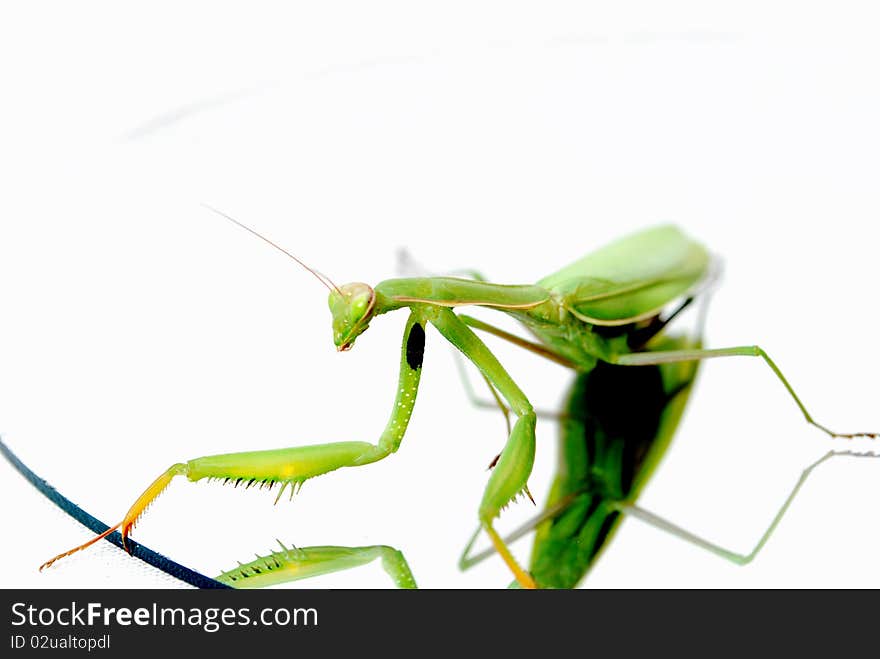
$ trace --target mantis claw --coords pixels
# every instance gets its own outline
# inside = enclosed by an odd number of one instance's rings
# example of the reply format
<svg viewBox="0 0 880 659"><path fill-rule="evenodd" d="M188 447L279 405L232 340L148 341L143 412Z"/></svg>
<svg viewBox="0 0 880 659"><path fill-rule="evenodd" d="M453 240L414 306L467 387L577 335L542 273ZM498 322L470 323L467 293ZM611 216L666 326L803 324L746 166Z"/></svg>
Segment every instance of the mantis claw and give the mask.
<svg viewBox="0 0 880 659"><path fill-rule="evenodd" d="M845 434L837 433L833 433L833 438L852 439L861 438L876 439L880 437L880 433L870 432L860 432L856 433L849 433Z"/></svg>

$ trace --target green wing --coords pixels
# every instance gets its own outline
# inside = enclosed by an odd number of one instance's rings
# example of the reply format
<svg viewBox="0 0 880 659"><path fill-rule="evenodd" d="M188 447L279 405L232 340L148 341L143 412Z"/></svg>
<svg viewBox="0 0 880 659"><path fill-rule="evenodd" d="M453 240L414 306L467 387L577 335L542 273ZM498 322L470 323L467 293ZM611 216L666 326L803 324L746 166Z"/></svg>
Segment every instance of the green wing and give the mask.
<svg viewBox="0 0 880 659"><path fill-rule="evenodd" d="M614 242L586 256L538 282L538 285L561 297L564 305L573 313L586 322L602 325L614 325L625 324L654 315L671 301L693 289L708 273L711 259L704 247L690 239L675 226L663 225L638 232Z"/></svg>

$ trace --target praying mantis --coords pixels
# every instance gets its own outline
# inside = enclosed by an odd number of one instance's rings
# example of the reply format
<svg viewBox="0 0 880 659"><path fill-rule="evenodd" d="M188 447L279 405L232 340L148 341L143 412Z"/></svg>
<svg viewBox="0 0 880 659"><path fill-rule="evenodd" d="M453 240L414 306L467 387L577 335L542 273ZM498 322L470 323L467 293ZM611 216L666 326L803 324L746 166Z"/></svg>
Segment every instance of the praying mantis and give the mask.
<svg viewBox="0 0 880 659"><path fill-rule="evenodd" d="M702 538L637 505L637 499L668 448L684 412L700 361L725 357L757 357L774 374L808 423L832 438L877 437L877 433L838 433L815 421L775 362L757 345L705 348L699 331L677 333L669 327L682 311L706 294L716 275L717 265L708 250L672 224L652 227L617 240L533 284L494 284L477 275L471 278L435 276L388 279L373 286L359 282L339 286L253 230L227 215L223 216L296 259L328 288L334 345L340 353L350 350L375 317L397 310L407 310L400 352L398 380L390 419L376 441L349 441L210 455L172 464L142 492L119 523L85 543L44 563L42 569L120 529L124 541L148 506L179 475L192 482L208 479L277 490L276 499L299 490L306 481L335 471L368 466L400 450L416 404L426 344L426 328L432 327L480 371L500 409L512 417L505 446L493 463L477 513L478 528L459 560L463 569L496 554L507 566L518 588L573 588L581 582L625 517L634 517L736 563L747 563L763 548L812 469L835 456L878 457L873 453L833 449L807 468L750 554L737 554ZM504 509L520 496L535 500L527 485L535 458L537 413L526 395L477 333L488 334L570 369L575 376L560 417L560 462L551 488L537 517L506 537L495 526ZM379 558L396 585L415 588L415 580L402 553L389 546L287 548L220 574L217 580L238 587L255 587L351 568ZM532 335L529 340L457 311L466 306L482 307L512 316ZM510 541L535 530L530 564L522 566L509 549ZM492 549L477 554L471 550L480 532L488 537Z"/></svg>

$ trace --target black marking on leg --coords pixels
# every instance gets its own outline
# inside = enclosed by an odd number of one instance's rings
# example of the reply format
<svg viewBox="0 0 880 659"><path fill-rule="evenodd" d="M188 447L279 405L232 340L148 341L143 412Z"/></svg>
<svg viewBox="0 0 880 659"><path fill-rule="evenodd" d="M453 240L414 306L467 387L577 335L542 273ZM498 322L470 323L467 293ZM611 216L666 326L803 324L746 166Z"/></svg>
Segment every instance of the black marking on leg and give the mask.
<svg viewBox="0 0 880 659"><path fill-rule="evenodd" d="M412 370L417 370L422 367L425 341L425 333L423 327L417 322L412 325L407 341L406 350L406 359L409 366Z"/></svg>

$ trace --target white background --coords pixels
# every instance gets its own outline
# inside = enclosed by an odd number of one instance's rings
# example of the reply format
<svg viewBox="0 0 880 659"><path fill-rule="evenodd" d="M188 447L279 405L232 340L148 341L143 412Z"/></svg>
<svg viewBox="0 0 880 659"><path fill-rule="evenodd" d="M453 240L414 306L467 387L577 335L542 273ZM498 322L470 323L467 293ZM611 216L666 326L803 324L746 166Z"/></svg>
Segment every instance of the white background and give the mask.
<svg viewBox="0 0 880 659"><path fill-rule="evenodd" d="M433 271L475 266L497 282L530 283L614 237L660 221L674 221L724 259L725 277L710 307L707 339L713 347L757 343L768 349L820 421L840 431L878 430L877 193L880 145L876 23L869 11L839 2L816 10L803 3L733 3L724 12L700 3L627 4L601 10L577 4L445 3L427 11L410 3L333 3L334 9L214 2L121 7L118 3L31 3L0 12L0 311L0 432L7 443L62 492L111 524L151 480L173 462L209 453L378 437L392 404L403 316L378 318L349 354L334 352L323 288L293 262L199 206L207 202L249 223L339 282L395 277L396 249L404 247ZM455 561L473 526L489 462L505 440L500 416L469 407L443 339L431 330L416 414L399 453L380 463L311 480L294 501L273 507L270 494L175 481L139 525L135 538L208 575L272 548L276 538L298 545L387 543L404 550L422 587L500 587L511 579L498 559L461 575ZM749 550L804 467L834 445L803 421L777 381L758 360L736 359L706 363L676 441L642 498L643 506L732 549ZM880 460L838 459L817 470L762 555L742 569L635 521L627 522L584 583L586 587L878 586ZM104 543L40 575L37 564L90 536L0 464L2 586L156 586L170 583ZM538 408L557 406L569 376L561 369L493 341L502 360ZM541 502L553 471L555 426L541 422L532 491ZM313 586L385 587L390 584L378 564L304 583ZM520 503L499 522L506 529L533 511ZM525 561L528 542L513 547Z"/></svg>

